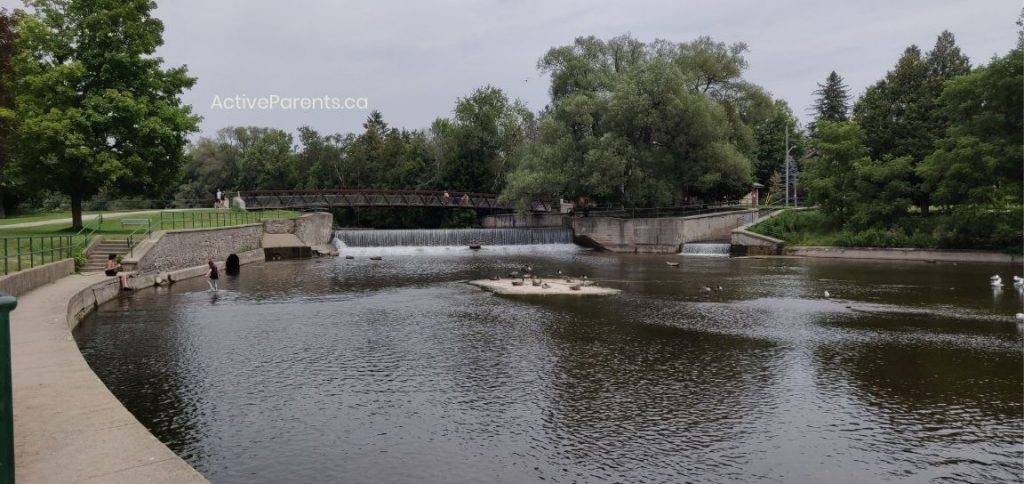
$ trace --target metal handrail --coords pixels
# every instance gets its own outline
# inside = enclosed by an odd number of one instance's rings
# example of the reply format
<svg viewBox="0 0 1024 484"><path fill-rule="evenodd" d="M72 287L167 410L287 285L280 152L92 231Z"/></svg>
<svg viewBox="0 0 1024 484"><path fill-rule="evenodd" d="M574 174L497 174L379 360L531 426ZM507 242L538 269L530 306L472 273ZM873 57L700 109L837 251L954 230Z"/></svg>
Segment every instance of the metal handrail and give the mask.
<svg viewBox="0 0 1024 484"><path fill-rule="evenodd" d="M149 238L152 233L152 223L150 219L146 219L147 224L139 227L134 230L129 234L127 238L129 250L129 256L133 256L133 251L135 244L134 237L142 230L145 238Z"/></svg>
<svg viewBox="0 0 1024 484"><path fill-rule="evenodd" d="M10 318L9 313L16 308L17 302L14 297L0 293L0 482L9 483L15 483L15 461L13 419L13 415L10 330Z"/></svg>
<svg viewBox="0 0 1024 484"><path fill-rule="evenodd" d="M47 263L48 258L50 263L61 259L73 257L73 236L67 235L42 235L40 236L18 236L0 237L0 247L3 251L1 256L3 269L2 274L6 275L12 272L17 272L25 268L30 268ZM24 256L28 256L27 267L23 267L23 260ZM28 250L22 250L23 244L28 241ZM13 270L11 264L9 259L14 259ZM35 247L38 240L38 251Z"/></svg>

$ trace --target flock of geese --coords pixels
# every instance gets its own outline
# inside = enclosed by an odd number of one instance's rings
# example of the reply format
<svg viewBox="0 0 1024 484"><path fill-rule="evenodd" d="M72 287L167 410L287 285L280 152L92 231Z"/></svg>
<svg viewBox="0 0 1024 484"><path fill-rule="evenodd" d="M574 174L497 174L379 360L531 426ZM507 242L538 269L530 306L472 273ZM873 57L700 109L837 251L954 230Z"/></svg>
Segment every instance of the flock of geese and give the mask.
<svg viewBox="0 0 1024 484"><path fill-rule="evenodd" d="M510 283L514 286L525 286L528 277L532 286L539 287L543 289L549 289L551 286L535 274L534 275L532 266L526 265L515 271L510 272L506 275L513 280ZM569 276L565 276L561 270L557 270L557 278L563 279L565 283L569 284L569 290L578 291L587 286L597 286L596 282L588 280L588 276L584 275L574 278ZM490 278L495 281L500 280L500 276L495 275Z"/></svg>

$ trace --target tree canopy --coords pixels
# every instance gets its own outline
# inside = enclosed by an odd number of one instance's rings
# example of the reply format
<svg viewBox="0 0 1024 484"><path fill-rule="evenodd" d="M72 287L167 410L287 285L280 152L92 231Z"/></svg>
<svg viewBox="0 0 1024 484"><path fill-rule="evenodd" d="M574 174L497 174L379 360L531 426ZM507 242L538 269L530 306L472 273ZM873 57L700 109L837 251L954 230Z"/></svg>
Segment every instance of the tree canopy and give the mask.
<svg viewBox="0 0 1024 484"><path fill-rule="evenodd" d="M18 160L25 183L39 190L57 190L71 197L74 227L81 227L81 203L108 186L121 195L162 193L178 179L187 134L197 129L198 118L180 100L181 93L195 83L184 67L162 69L162 59L152 55L162 43L162 22L151 15L155 4L149 0L102 0L80 1L38 0L31 2L32 13L23 15L18 22L18 51L15 56L15 111L20 123L18 135Z"/></svg>
<svg viewBox="0 0 1024 484"><path fill-rule="evenodd" d="M539 60L538 67L551 76L552 103L540 117L536 142L523 146L503 194L506 199L524 202L534 198L580 197L635 206L669 205L693 198L718 199L738 196L749 191L753 180L752 160L757 150L752 127L768 118L773 103L765 91L741 78L747 64L742 54L748 49L741 43L727 45L703 36L692 42L676 43L660 40L647 44L627 35L605 41L592 37L578 37L573 45L553 48Z"/></svg>

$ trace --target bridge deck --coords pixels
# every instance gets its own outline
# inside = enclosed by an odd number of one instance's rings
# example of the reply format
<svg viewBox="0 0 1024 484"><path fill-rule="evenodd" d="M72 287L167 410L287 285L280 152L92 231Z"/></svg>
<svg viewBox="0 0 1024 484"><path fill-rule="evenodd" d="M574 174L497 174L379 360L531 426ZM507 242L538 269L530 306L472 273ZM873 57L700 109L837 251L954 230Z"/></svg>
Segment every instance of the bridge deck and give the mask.
<svg viewBox="0 0 1024 484"><path fill-rule="evenodd" d="M377 190L338 189L332 190L298 191L263 191L241 192L240 196L249 209L288 209L350 207L427 207L481 209L498 211L515 209L512 204L500 202L496 194L461 192L406 190ZM551 211L550 203L536 202L529 207L533 211Z"/></svg>

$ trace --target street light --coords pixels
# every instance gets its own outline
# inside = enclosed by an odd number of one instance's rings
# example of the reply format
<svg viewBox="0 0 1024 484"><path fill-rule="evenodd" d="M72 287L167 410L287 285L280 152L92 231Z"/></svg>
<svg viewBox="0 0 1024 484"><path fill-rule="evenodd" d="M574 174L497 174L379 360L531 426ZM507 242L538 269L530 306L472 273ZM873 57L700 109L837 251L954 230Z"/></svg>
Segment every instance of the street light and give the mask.
<svg viewBox="0 0 1024 484"><path fill-rule="evenodd" d="M790 166L792 161L791 152L796 146L789 146L789 126L787 122L786 126L785 137L785 146L786 146L784 159L785 167L785 204L788 208L790 197ZM793 192L794 206L798 206L795 187L794 187ZM795 184L795 177L794 179L794 186Z"/></svg>

